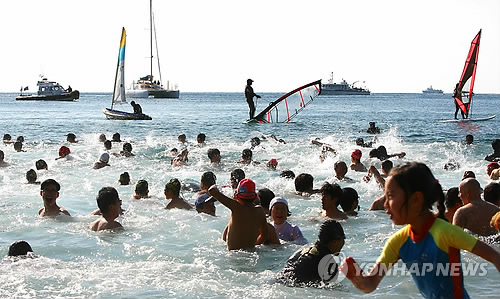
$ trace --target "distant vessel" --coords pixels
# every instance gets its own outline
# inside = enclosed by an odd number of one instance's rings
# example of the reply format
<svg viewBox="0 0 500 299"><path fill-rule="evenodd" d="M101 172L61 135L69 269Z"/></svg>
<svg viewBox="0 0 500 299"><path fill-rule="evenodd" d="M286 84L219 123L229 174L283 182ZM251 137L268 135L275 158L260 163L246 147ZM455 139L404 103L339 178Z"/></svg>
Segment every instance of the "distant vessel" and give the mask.
<svg viewBox="0 0 500 299"><path fill-rule="evenodd" d="M321 84L321 95L370 95L370 90L360 87L353 86L358 82L357 81L352 84L348 84L344 79L339 83L334 83L333 76L333 71L331 77L326 84Z"/></svg>
<svg viewBox="0 0 500 299"><path fill-rule="evenodd" d="M42 80L38 81L37 85L39 89L36 95L27 94L23 94L23 91L28 90L28 87L21 87L21 94L15 98L18 100L27 100L50 101L73 101L79 98L79 90L72 90L70 86L68 89L64 89L60 84L54 81L48 81L47 78L42 78Z"/></svg>
<svg viewBox="0 0 500 299"><path fill-rule="evenodd" d="M153 73L153 29L154 23L152 9L152 0L150 0L150 74L140 78L139 80L133 82L131 88L126 91L127 97L138 98L145 98L149 97L158 98L179 98L180 93L176 86L174 89L170 89L168 80L166 88L163 87L160 68L156 35L156 31L154 31L155 35L156 51L158 63L159 80L154 80Z"/></svg>
<svg viewBox="0 0 500 299"><path fill-rule="evenodd" d="M421 91L425 94L443 94L443 90L437 89L433 89L432 84L431 86L427 88L428 89Z"/></svg>

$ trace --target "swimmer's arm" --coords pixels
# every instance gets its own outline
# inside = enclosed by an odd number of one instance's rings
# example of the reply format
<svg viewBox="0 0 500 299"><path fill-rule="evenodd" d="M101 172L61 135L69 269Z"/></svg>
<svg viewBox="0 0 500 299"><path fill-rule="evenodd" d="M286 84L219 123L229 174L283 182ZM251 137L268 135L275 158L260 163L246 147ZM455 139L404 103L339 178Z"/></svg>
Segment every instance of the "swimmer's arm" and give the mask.
<svg viewBox="0 0 500 299"><path fill-rule="evenodd" d="M353 259L349 257L342 265L341 268L347 266L347 273L346 277L352 282L354 286L365 293L370 293L376 289L382 279L384 278L386 271L381 271L382 268L385 268L385 265L378 263L374 266L368 275L364 275L361 268L358 265Z"/></svg>
<svg viewBox="0 0 500 299"><path fill-rule="evenodd" d="M384 210L385 196L386 195L382 195L382 196L378 198L374 201L369 209L370 211L377 210Z"/></svg>
<svg viewBox="0 0 500 299"><path fill-rule="evenodd" d="M472 253L490 262L495 265L496 269L500 272L500 253L493 248L483 242L479 240L478 240L471 252Z"/></svg>
<svg viewBox="0 0 500 299"><path fill-rule="evenodd" d="M216 199L222 204L228 208L232 210L239 204L238 202L228 197L223 194L218 190L216 185L214 184L208 189L208 193Z"/></svg>

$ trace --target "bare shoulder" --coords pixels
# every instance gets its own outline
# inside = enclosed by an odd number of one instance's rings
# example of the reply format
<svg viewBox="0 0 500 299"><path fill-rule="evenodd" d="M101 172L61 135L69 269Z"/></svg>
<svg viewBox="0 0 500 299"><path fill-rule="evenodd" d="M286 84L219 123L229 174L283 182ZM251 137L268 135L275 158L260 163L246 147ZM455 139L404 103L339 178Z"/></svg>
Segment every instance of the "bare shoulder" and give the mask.
<svg viewBox="0 0 500 299"><path fill-rule="evenodd" d="M65 209L61 207L60 208L60 213L62 213L68 216L71 216L69 212Z"/></svg>

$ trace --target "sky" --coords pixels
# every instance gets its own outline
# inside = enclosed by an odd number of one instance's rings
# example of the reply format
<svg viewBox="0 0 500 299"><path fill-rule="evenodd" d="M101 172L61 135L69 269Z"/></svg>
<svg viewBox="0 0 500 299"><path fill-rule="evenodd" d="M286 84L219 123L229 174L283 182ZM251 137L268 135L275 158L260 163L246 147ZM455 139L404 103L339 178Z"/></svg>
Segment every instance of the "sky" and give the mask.
<svg viewBox="0 0 500 299"><path fill-rule="evenodd" d="M500 0L428 0L416 1L394 0L354 0L346 1L300 0L257 0L249 1L227 0L154 0L153 5L163 81L178 86L181 92L243 92L247 78L253 78L255 92L286 92L318 79L328 80L332 71L335 81L346 80L368 88L375 93L419 93L431 85L450 94L460 78L471 41L481 28L482 33L475 87L475 93L500 93ZM2 2L0 13L0 92L15 92L27 85L34 91L40 75L83 92L112 92L116 68L121 30L124 26L127 31L125 78L128 85L149 72L149 0L144 0L18 0Z"/></svg>

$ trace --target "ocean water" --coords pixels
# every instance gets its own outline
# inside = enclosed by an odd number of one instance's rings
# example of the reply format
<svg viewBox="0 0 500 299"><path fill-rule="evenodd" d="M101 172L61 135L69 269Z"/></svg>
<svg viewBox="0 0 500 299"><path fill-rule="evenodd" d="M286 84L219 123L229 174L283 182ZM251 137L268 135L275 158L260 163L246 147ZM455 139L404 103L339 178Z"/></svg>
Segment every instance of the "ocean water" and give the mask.
<svg viewBox="0 0 500 299"><path fill-rule="evenodd" d="M266 139L254 151L254 159L265 162L272 158L278 159L278 171L269 171L263 166L244 166L245 175L255 181L258 188L267 187L288 199L292 215L288 222L298 225L310 243L315 241L321 223L317 218L321 205L318 194L306 199L295 195L293 182L279 177L279 171L289 169L298 174L305 172L312 174L317 188L334 177L333 164L339 159L348 162L358 136L370 141L372 137L365 133L369 121L375 121L382 130L376 145L385 145L389 152L407 152L405 159L392 159L396 165L405 161L426 162L445 189L458 185L464 170L473 170L483 187L488 183L485 156L491 152L491 140L500 137L500 95L475 95L473 117L498 116L493 120L463 124L437 122L453 118L454 106L451 95L395 94L375 94L368 96L343 96L319 97L289 124L246 124L248 109L242 93L183 93L178 100L154 99L138 100L145 113L153 117L153 121L113 121L105 119L102 109L110 106L111 94L83 93L77 102L15 102L15 94L0 94L0 133L25 137L24 152L16 153L11 145L0 145L10 166L0 169L0 256L6 256L10 243L21 239L29 242L39 258L15 262L0 261L0 298L221 298L225 297L272 298L421 298L411 277L401 275L386 277L372 294L365 295L346 281L318 288L291 288L276 282L275 277L291 254L301 246L289 243L277 247L259 246L253 251L228 251L220 237L231 212L216 202L217 218L191 211L165 210L164 185L171 177L196 184L204 171L214 171L218 185L229 185L229 174L252 137L270 133L285 140L285 144ZM342 221L347 237L343 252L361 262L375 262L389 236L397 230L383 211L368 211L370 203L383 193L375 182L363 183L363 173L347 173L356 182L340 185L354 187L359 192L361 210L358 217ZM87 226L98 217L87 215L96 208L95 195L102 186L116 187L127 212L117 220L126 228L120 232L91 232ZM25 174L40 159L47 160L49 171L37 171L39 181L54 177L61 185L59 204L71 213L72 217L60 216L55 219L38 218L38 210L43 206L38 185L26 184ZM111 157L109 167L93 171L92 166L104 149L98 141L99 134L104 133L109 138L118 131L122 140L132 142L135 158ZM469 276L465 278L466 289L472 297L498 297L500 275L493 265L488 263L486 276ZM172 147L180 148L176 136L185 133L189 142L189 164L183 167L172 168L168 152ZM140 179L148 180L151 198L137 201L131 200L135 185L119 186L117 180L123 171L129 171L133 184ZM309 142L316 137L337 149L337 155L328 157L322 164L319 159L320 149ZM206 152L211 147L220 148L223 164L220 168L211 168ZM73 161L54 160L61 145L70 146ZM266 93L257 105L257 111L278 97L280 93ZM206 147L195 147L196 136L200 131L207 135ZM445 171L443 167L452 158L462 166L455 171ZM463 262L484 262L470 253L462 252ZM67 145L65 134L75 133L80 143ZM364 165L380 164L368 158L369 149L362 149ZM474 136L474 146L465 146L463 140L468 133ZM192 192L182 192L185 199L194 204ZM118 152L123 144L115 143L111 152Z"/></svg>

